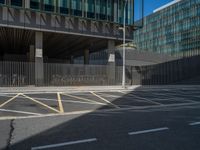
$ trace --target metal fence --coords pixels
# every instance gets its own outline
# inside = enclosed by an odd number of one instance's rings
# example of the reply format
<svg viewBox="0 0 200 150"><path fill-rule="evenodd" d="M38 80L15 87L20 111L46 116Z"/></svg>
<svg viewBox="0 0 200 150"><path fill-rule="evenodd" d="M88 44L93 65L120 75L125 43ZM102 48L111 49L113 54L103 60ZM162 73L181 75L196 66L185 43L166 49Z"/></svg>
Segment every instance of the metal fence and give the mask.
<svg viewBox="0 0 200 150"><path fill-rule="evenodd" d="M47 86L59 86L78 85L106 85L109 83L109 79L107 75L107 70L108 72L107 66L93 65L79 65L61 64L44 64L44 85Z"/></svg>
<svg viewBox="0 0 200 150"><path fill-rule="evenodd" d="M35 65L34 63L20 62L0 62L0 86L21 86L34 85L35 83Z"/></svg>
<svg viewBox="0 0 200 150"><path fill-rule="evenodd" d="M37 79L35 79L37 73L35 63L23 62L0 62L0 86L28 86L32 85L37 86L53 86L88 85L121 85L122 77L122 66L116 66L114 72L109 65L86 65L58 64L54 64L44 63L43 68L44 71L43 76L43 80L42 84L38 85L37 83ZM185 58L164 63L155 65L138 67L136 66L126 66L126 85L147 85L170 84L178 84L178 83L200 75L200 56L193 56L195 57Z"/></svg>
<svg viewBox="0 0 200 150"><path fill-rule="evenodd" d="M194 78L200 76L200 56L192 56L194 57L184 58L177 60L171 61L164 63L148 66L137 67L133 66L127 66L126 69L126 80L127 84L131 84L132 85L136 84L143 85L147 85L174 84L178 84L183 83L188 80L192 78ZM200 84L200 81L196 81L197 84ZM187 84L190 84L188 81ZM191 83L191 84L195 84L193 83L195 82Z"/></svg>
<svg viewBox="0 0 200 150"><path fill-rule="evenodd" d="M39 85L40 86L59 86L80 85L107 85L112 83L108 80L110 80L108 76L109 67L105 65L83 65L61 64L54 64L44 63L43 68L44 72L43 74L44 78L43 79L43 83ZM34 85L38 86L37 78L35 78L37 71L35 63L23 62L0 62L0 86L25 86Z"/></svg>

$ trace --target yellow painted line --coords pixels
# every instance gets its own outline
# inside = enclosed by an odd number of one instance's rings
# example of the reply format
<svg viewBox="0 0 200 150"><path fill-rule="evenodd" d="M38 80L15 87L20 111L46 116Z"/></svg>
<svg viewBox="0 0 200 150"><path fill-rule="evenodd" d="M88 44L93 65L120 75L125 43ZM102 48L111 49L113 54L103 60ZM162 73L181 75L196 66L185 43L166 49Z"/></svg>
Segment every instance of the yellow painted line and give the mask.
<svg viewBox="0 0 200 150"><path fill-rule="evenodd" d="M58 110L47 105L43 103L28 96L23 94L21 94L21 95L30 100L34 101L34 102L39 104L49 109L58 113L60 113L60 111L58 111Z"/></svg>
<svg viewBox="0 0 200 150"><path fill-rule="evenodd" d="M2 104L1 103L0 108L4 106L16 98L21 94L19 92L17 95L8 100Z"/></svg>
<svg viewBox="0 0 200 150"><path fill-rule="evenodd" d="M107 103L108 103L116 108L120 108L120 107L114 104L102 97L93 92L90 92L91 94L106 102Z"/></svg>
<svg viewBox="0 0 200 150"><path fill-rule="evenodd" d="M73 98L86 101L91 102L93 104L95 104L106 105L106 104L98 102L88 99L76 96L64 93L60 93L63 95Z"/></svg>
<svg viewBox="0 0 200 150"><path fill-rule="evenodd" d="M57 94L59 108L60 109L60 113L64 113L64 110L61 98L59 91Z"/></svg>

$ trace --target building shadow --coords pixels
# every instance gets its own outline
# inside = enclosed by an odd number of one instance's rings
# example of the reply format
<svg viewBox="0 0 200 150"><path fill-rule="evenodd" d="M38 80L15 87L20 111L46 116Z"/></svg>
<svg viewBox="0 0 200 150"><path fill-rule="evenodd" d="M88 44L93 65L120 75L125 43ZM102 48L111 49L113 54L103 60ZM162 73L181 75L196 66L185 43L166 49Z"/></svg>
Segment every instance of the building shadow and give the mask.
<svg viewBox="0 0 200 150"><path fill-rule="evenodd" d="M152 65L140 66L127 66L126 68L127 84L134 85L159 85L174 84L172 85L180 84L195 85L199 85L200 83L199 77L200 75L200 68L199 70L200 62L200 57L199 55L197 56L185 57L174 60L169 61Z"/></svg>
<svg viewBox="0 0 200 150"><path fill-rule="evenodd" d="M100 144L86 144L86 149L82 144L74 146L69 146L69 149L77 150L90 149L97 149L101 150L108 149L112 148L122 150L120 149L132 150L132 147L126 148L127 141L121 140L120 136L124 135L124 129L130 125L129 118L135 118L141 123L140 126L145 126L147 123L143 117L142 119L141 113L131 114L124 117L122 116L127 114L123 113L123 108L130 108L127 106L134 106L138 107L149 106L155 106L159 105L160 101L151 101L151 99L155 97L155 94L160 94L156 96L156 97L162 99L165 95L173 97L175 95L172 93L167 93L159 87L148 88L141 86L118 98L112 100L111 102L116 105L121 106L122 110L117 109L110 105L106 106L100 107L92 112L87 114L81 115L63 116L59 116L51 118L45 119L54 121L63 119L60 124L50 128L43 130L35 135L28 136L24 139L12 144L11 146L5 149L20 150L26 150L31 149L31 147L47 145L52 144L63 143L67 141L71 141L83 139L103 137L107 138L108 140L112 140L112 134L116 134L119 139L118 143L113 145L109 145L109 141L105 141L108 143ZM48 126L49 121L46 122L43 118L38 118L30 120L33 123L30 128L27 124L27 129L34 128L31 130L39 130L35 124L40 123ZM64 147L57 148L50 148L52 149L67 150L68 148ZM167 117L161 117L163 122L167 121ZM25 127L22 132L24 134L29 133L27 132ZM148 117L148 113L143 113L144 117ZM154 88L157 90L153 93L152 89ZM123 114L120 118L117 114ZM175 103L182 103L180 100ZM171 103L169 100L167 104ZM161 115L162 111L158 114ZM138 97L143 97L141 99ZM163 108L160 109L164 110Z"/></svg>

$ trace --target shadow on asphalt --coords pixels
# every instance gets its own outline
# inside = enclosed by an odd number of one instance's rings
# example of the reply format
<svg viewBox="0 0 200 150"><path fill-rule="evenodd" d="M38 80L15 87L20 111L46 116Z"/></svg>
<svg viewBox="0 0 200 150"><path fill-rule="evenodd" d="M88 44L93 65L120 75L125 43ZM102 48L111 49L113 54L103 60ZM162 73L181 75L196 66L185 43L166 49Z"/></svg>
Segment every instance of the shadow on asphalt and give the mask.
<svg viewBox="0 0 200 150"><path fill-rule="evenodd" d="M124 133L124 129L126 129L128 133L132 129L130 126L140 129L147 127L148 124L152 123L156 125L158 125L151 120L155 114L144 112L137 112L129 114L124 118L122 114L125 112L115 109L117 110L113 112L93 112L75 117L69 120L54 127L27 138L17 143L15 143L6 149L17 150L28 150L32 147L61 143L70 141L74 141L84 139L95 138L99 139L97 142L80 144L67 146L56 148L52 148L52 150L88 150L120 150L124 149L129 150L133 150L133 146L127 146L133 144L129 137ZM162 103L163 94L169 94L163 98L167 98L174 97L174 93L170 95L170 92L162 90L158 88L155 95L151 90L144 90L142 86L130 92L131 93L126 94L112 102L117 105L135 105L141 106L156 105L147 101L146 102L141 100L136 101L132 101L135 97L131 97L131 94L135 94L135 96L142 96L147 99L154 98L158 98L157 102ZM158 112L157 117L162 120L160 122L164 125L168 121L166 116L164 112ZM107 106L103 106L98 108L97 110L107 109ZM131 123L129 120L133 118L139 122ZM156 144L158 149L162 149L162 144ZM40 123L45 125L45 120L40 119ZM66 119L68 116L58 116L62 119ZM33 123L31 127L27 125L27 128L34 128L34 124ZM110 144L109 140L110 141L114 141L114 144ZM142 141L136 141L139 143L142 145ZM32 119L37 123L37 119ZM24 134L26 134L26 129L24 129ZM122 140L121 136L125 136ZM177 117L183 117L182 115ZM158 99L160 95L160 100ZM150 150L154 148L149 148ZM115 138L112 136L115 135ZM48 118L49 120L52 118ZM129 97L129 99L126 98Z"/></svg>

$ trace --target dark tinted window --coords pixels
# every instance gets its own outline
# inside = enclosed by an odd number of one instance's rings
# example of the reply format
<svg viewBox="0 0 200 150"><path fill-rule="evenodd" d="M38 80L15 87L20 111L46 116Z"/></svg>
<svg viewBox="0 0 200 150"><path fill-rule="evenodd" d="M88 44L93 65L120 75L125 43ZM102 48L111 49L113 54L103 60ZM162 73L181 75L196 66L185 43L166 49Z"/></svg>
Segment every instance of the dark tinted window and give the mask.
<svg viewBox="0 0 200 150"><path fill-rule="evenodd" d="M20 6L21 8L22 4L22 0L11 0L11 5L16 6Z"/></svg>

